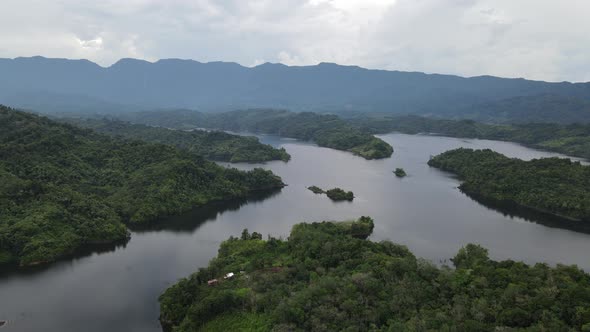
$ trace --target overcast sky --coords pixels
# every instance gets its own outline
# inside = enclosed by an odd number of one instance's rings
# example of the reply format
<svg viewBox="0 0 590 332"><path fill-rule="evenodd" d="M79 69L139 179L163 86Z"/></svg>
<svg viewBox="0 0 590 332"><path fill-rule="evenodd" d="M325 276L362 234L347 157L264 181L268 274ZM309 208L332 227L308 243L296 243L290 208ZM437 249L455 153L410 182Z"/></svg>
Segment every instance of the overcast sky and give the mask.
<svg viewBox="0 0 590 332"><path fill-rule="evenodd" d="M559 81L590 81L590 0L252 0L0 0L0 57L43 55L49 57L86 58L107 67L122 57L140 58L152 61L162 58L182 58L203 61L233 61L251 67L264 62L280 62L291 65L302 65L332 62L357 65L370 68L457 74L462 76L489 75Z"/></svg>

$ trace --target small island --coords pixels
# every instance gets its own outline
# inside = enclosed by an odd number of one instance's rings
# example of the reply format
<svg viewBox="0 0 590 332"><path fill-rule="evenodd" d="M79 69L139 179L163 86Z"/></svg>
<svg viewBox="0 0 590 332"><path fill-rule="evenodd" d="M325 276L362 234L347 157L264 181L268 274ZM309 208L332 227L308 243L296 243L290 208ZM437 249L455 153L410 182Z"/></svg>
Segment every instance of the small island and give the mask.
<svg viewBox="0 0 590 332"><path fill-rule="evenodd" d="M326 194L331 200L336 201L352 201L354 198L354 193L351 191L346 191L340 188L334 188L326 191L321 188L317 186L314 185L307 188L309 190L316 194Z"/></svg>
<svg viewBox="0 0 590 332"><path fill-rule="evenodd" d="M314 185L315 186L311 186L307 188L307 189L311 191L315 194L324 194L325 192L324 190Z"/></svg>
<svg viewBox="0 0 590 332"><path fill-rule="evenodd" d="M343 200L351 201L354 199L354 195L352 191L348 191L348 192L340 188L334 188L327 191L326 190L326 194L331 200L336 201L345 201Z"/></svg>
<svg viewBox="0 0 590 332"><path fill-rule="evenodd" d="M407 176L407 174L403 168L396 168L394 172L395 175L400 178Z"/></svg>

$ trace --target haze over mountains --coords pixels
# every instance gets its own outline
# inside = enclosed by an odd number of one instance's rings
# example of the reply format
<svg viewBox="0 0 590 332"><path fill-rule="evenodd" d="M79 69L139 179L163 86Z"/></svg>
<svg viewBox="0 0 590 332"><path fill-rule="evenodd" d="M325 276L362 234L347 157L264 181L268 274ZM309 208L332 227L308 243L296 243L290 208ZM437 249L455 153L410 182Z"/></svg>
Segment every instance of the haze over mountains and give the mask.
<svg viewBox="0 0 590 332"><path fill-rule="evenodd" d="M218 62L202 63L190 60L166 59L152 63L134 59L123 59L109 67L105 68L87 60L52 59L41 57L0 59L0 103L43 112L108 112L131 111L161 108L186 108L204 111L224 111L245 108L281 108L297 111L340 112L369 112L428 115L505 122L543 121L568 123L590 121L590 83L555 83L484 76L465 78L456 76L366 69L358 67L323 63L313 66L291 66L267 63L251 68L234 63Z"/></svg>

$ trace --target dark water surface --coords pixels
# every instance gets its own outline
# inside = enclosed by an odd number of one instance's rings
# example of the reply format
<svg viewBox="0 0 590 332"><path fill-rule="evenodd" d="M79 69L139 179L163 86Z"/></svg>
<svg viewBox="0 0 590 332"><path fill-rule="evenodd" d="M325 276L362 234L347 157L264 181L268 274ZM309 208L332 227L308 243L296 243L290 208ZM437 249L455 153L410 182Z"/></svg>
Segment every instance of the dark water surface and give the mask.
<svg viewBox="0 0 590 332"><path fill-rule="evenodd" d="M489 248L492 258L523 260L529 263L538 262L576 264L588 271L590 267L590 234L557 228L554 218L477 201L463 194L456 188L460 182L447 174L427 166L428 157L456 147L489 148L509 156L527 159L557 155L503 142L391 134L380 136L395 147L394 157L384 160L368 161L347 153L271 136L262 136L263 142L285 147L292 156L290 163L274 162L262 166L280 175L289 186L278 192L244 201L236 201L198 209L184 216L172 218L165 224L151 229L134 230L130 241L125 245L65 260L39 270L4 271L0 273L0 319L9 321L1 331L159 331L157 296L179 278L186 276L203 266L216 254L219 243L231 235L239 235L244 228L266 234L287 236L292 225L302 221L336 220L356 218L363 215L370 215L377 221L372 240L388 239L406 245L417 255L438 263L452 257L463 244L474 242ZM305 188L311 184L327 189L338 186L355 192L354 202L333 203L327 197L313 194ZM409 176L400 180L392 172L397 167L403 167ZM244 170L256 165L238 165ZM537 220L543 224L526 220Z"/></svg>

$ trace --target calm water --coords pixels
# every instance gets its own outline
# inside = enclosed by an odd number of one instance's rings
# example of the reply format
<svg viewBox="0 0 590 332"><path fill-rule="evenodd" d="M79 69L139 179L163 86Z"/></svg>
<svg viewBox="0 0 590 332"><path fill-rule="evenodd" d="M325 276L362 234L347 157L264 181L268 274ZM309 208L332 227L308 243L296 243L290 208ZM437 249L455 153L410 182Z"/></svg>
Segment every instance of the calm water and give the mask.
<svg viewBox="0 0 590 332"><path fill-rule="evenodd" d="M510 156L528 159L555 155L504 142L390 134L381 136L395 147L395 155L388 160L368 161L350 154L290 140L264 136L262 141L286 148L293 158L289 163L273 162L262 166L279 174L289 186L281 191L246 201L239 201L209 207L169 220L168 225L149 230L133 231L131 240L124 246L65 260L40 270L30 271L4 271L0 276L0 320L8 320L8 325L0 329L5 331L159 331L157 296L179 278L189 275L215 256L219 243L231 235L239 235L244 228L267 234L287 236L292 225L302 221L337 220L355 218L364 215L372 216L377 222L372 240L389 239L406 245L416 254L438 263L452 257L461 246L469 242L479 243L488 247L493 258L523 260L529 263L539 262L576 264L590 271L590 235L531 222L484 205L464 195L457 189L458 181L447 174L428 167L426 163L430 156L456 147L489 148ZM315 195L305 188L312 185L328 188L338 186L355 192L355 202L333 203L324 196ZM520 211L511 211L551 225L550 219ZM402 179L396 178L391 171L402 166L410 176ZM238 165L245 170L255 165Z"/></svg>

